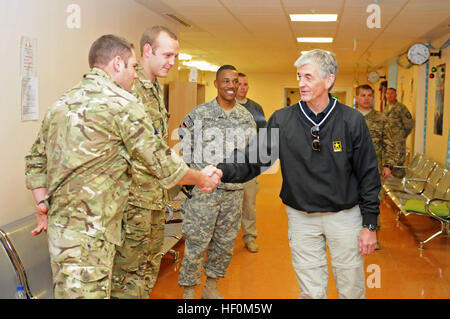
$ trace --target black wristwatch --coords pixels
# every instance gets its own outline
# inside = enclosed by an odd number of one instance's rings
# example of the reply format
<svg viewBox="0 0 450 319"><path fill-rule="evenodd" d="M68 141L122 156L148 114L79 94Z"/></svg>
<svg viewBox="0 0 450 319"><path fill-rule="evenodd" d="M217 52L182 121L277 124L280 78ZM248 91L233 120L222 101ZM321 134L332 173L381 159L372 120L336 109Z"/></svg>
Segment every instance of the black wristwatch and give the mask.
<svg viewBox="0 0 450 319"><path fill-rule="evenodd" d="M366 228L370 230L368 231L376 231L377 227L377 225L371 224L365 224L364 223L363 228Z"/></svg>
<svg viewBox="0 0 450 319"><path fill-rule="evenodd" d="M46 200L42 200L40 201L35 205L38 206L41 204L45 204L47 206Z"/></svg>

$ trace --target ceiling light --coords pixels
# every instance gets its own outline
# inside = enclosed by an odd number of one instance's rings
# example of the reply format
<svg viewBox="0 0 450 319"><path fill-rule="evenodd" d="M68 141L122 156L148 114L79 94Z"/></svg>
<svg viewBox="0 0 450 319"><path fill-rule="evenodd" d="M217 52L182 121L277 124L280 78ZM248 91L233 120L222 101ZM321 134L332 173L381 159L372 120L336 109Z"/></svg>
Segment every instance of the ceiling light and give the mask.
<svg viewBox="0 0 450 319"><path fill-rule="evenodd" d="M333 38L331 37L298 37L297 40L298 42L307 43L331 43L333 42Z"/></svg>
<svg viewBox="0 0 450 319"><path fill-rule="evenodd" d="M291 21L308 22L333 22L337 21L338 14L290 14L290 17Z"/></svg>
<svg viewBox="0 0 450 319"><path fill-rule="evenodd" d="M185 61L187 62L183 62L182 64L189 67L195 67L200 70L205 71L209 71L216 72L219 68L219 66L213 65L208 62L204 61Z"/></svg>
<svg viewBox="0 0 450 319"><path fill-rule="evenodd" d="M192 59L192 56L188 54L184 53L180 53L178 57L179 60L182 61L187 61Z"/></svg>

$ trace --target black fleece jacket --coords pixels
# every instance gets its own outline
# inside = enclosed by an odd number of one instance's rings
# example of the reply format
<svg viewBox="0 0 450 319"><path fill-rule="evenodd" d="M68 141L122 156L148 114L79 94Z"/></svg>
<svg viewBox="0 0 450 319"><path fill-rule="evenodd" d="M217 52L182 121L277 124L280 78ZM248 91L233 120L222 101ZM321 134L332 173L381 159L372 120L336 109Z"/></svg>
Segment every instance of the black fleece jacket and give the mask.
<svg viewBox="0 0 450 319"><path fill-rule="evenodd" d="M267 130L262 129L257 139L253 140L245 150L235 150L234 155L218 166L223 172L222 182L245 182L260 174L279 158L283 180L280 196L283 203L295 209L310 212L337 212L359 204L363 219L363 224L377 224L377 217L379 213L379 203L378 196L381 186L377 165L377 158L367 125L362 114L356 110L337 102L327 119L320 126L321 151L314 151L311 146L313 138L310 130L313 125L302 112L298 103L276 111L268 121ZM334 99L330 99L330 104L334 103Z"/></svg>

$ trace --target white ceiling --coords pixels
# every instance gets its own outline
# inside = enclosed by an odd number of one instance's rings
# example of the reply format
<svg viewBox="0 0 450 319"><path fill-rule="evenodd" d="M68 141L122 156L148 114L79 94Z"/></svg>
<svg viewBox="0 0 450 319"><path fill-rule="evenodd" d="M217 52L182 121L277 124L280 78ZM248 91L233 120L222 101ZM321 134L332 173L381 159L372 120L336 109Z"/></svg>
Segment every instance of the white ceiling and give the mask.
<svg viewBox="0 0 450 319"><path fill-rule="evenodd" d="M353 73L375 68L386 63L391 57L404 53L410 45L416 42L427 42L450 33L450 0L253 0L135 0L150 9L172 20L166 15L170 13L190 25L184 27L181 23L179 38L182 52L193 55L195 59L201 59L217 65L231 64L244 72L293 72L293 64L303 50L322 48L336 53L338 61L340 73ZM291 22L288 15L296 13L338 13L338 21L322 23L300 22ZM381 9L381 28L368 29L366 20L372 14L366 11L368 4L378 3ZM300 44L295 38L300 37L334 37L333 44Z"/></svg>

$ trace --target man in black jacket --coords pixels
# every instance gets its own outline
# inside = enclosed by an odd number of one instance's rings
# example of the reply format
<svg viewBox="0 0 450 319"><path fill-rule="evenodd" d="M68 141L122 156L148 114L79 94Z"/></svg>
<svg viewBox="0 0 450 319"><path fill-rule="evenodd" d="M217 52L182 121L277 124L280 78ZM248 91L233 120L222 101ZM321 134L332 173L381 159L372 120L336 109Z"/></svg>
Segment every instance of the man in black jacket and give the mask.
<svg viewBox="0 0 450 319"><path fill-rule="evenodd" d="M340 298L365 298L364 256L373 252L376 246L376 228L379 205L378 195L380 187L376 153L364 117L357 111L339 102L329 94L337 75L337 63L333 54L322 50L314 50L302 55L294 64L297 68L301 98L300 103L276 111L269 120L267 130L261 132L258 141L243 150L235 150L234 157L216 167L222 171L222 182L243 182L253 178L279 158L283 177L281 196L289 218L289 239L293 262L301 292L300 298L327 298L328 270L326 255L326 244L330 250L331 266Z"/></svg>

